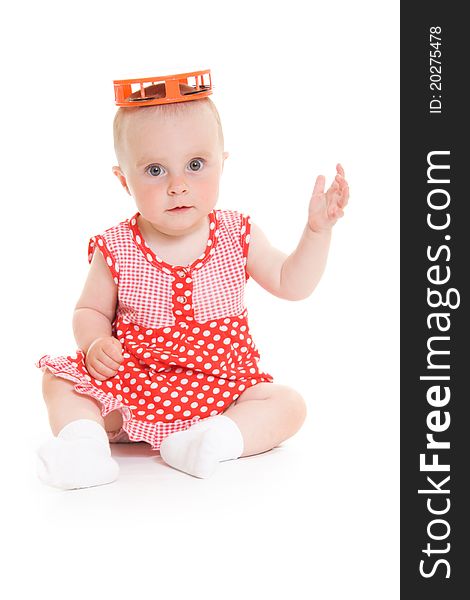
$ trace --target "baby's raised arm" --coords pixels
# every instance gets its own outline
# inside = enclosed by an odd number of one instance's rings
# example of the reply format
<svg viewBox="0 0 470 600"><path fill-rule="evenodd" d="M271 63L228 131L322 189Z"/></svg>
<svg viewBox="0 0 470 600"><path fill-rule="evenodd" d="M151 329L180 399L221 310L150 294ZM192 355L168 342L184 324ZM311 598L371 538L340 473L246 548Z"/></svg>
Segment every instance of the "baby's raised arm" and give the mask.
<svg viewBox="0 0 470 600"><path fill-rule="evenodd" d="M96 250L94 254L91 263L89 272L81 295L75 308L73 319L73 327L75 338L79 347L86 355L85 363L90 375L99 380L104 380L115 375L122 360L122 348L120 342L112 336L112 323L115 316L117 300L117 288L112 276L100 251Z"/></svg>
<svg viewBox="0 0 470 600"><path fill-rule="evenodd" d="M317 178L310 202L307 222L297 248L289 256L271 246L265 235L256 225L252 224L247 264L247 271L264 289L281 298L292 300L304 299L310 295L322 276L326 263L331 237L331 230L336 221L344 215L343 210L349 199L349 188L344 176L344 169L338 164L335 179L328 190L324 191L325 179L322 175Z"/></svg>
<svg viewBox="0 0 470 600"><path fill-rule="evenodd" d="M256 225L252 223L251 230L251 236L247 264L248 272L253 279L265 289L274 295L287 300L300 300L308 297L315 288L323 273L326 263L331 236L331 232L315 233L306 226L296 250L289 256L270 245L265 235Z"/></svg>

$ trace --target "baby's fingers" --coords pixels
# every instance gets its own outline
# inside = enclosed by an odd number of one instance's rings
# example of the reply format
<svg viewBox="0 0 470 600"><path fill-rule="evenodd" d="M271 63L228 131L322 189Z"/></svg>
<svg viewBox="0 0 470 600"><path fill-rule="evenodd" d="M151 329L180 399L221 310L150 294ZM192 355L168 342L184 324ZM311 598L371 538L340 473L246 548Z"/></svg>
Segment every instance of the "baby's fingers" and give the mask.
<svg viewBox="0 0 470 600"><path fill-rule="evenodd" d="M118 340L117 343L110 344L103 347L102 351L108 358L112 360L119 365L123 360L122 351L122 347Z"/></svg>
<svg viewBox="0 0 470 600"><path fill-rule="evenodd" d="M95 379L99 381L103 381L116 374L106 367L96 359L92 361L86 361L86 367L90 375Z"/></svg>
<svg viewBox="0 0 470 600"><path fill-rule="evenodd" d="M312 192L312 197L324 193L325 183L325 178L323 175L319 175L316 180L314 187L313 194Z"/></svg>
<svg viewBox="0 0 470 600"><path fill-rule="evenodd" d="M339 206L343 208L348 204L349 196L349 187L346 181L344 179L344 182L341 187L341 196L338 202Z"/></svg>
<svg viewBox="0 0 470 600"><path fill-rule="evenodd" d="M121 360L119 361L115 360L110 356L108 354L104 349L102 349L93 357L106 367L116 372L119 368Z"/></svg>
<svg viewBox="0 0 470 600"><path fill-rule="evenodd" d="M334 217L336 219L338 219L344 216L344 212L341 208L337 207L335 210Z"/></svg>
<svg viewBox="0 0 470 600"><path fill-rule="evenodd" d="M339 207L337 206L330 206L328 210L328 216L333 222L332 224L334 225L338 219L342 217L344 215L344 211Z"/></svg>
<svg viewBox="0 0 470 600"><path fill-rule="evenodd" d="M107 378L113 377L118 371L119 365L113 366L117 364L112 361L112 365L107 357L94 357L93 364L94 369Z"/></svg>
<svg viewBox="0 0 470 600"><path fill-rule="evenodd" d="M337 174L335 178L335 190L338 194L338 204L342 209L347 205L349 197L349 187L347 182L342 175Z"/></svg>
<svg viewBox="0 0 470 600"><path fill-rule="evenodd" d="M113 337L109 337L103 339L97 348L99 353L97 355L102 361L101 357L103 353L112 360L120 364L123 360L122 353L122 346L119 340Z"/></svg>

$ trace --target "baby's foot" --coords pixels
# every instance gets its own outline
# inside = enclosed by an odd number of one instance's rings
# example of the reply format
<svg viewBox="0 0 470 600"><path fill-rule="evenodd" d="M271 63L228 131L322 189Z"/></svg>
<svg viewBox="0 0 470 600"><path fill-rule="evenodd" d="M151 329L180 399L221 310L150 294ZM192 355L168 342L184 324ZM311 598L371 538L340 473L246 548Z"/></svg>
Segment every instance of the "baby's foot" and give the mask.
<svg viewBox="0 0 470 600"><path fill-rule="evenodd" d="M236 423L231 419L223 415L219 415L204 420L185 431L171 434L163 440L160 449L160 455L165 462L172 467L199 478L206 478L211 476L216 469L219 462L239 458L243 452L244 444L242 435Z"/></svg>
<svg viewBox="0 0 470 600"><path fill-rule="evenodd" d="M37 473L40 479L46 484L63 489L75 489L96 486L110 483L118 479L119 467L116 461L112 458L108 439L104 428L93 420L81 419L67 424L56 437L42 445L38 451Z"/></svg>

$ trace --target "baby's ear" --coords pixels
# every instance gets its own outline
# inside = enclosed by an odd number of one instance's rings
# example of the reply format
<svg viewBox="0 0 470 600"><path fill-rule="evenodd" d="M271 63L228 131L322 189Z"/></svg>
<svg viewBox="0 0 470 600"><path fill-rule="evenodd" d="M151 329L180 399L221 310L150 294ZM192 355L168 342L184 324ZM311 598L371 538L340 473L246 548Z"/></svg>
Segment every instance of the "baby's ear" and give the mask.
<svg viewBox="0 0 470 600"><path fill-rule="evenodd" d="M127 184L126 178L121 169L119 166L113 166L112 169L113 174L117 176L120 182L125 189L128 193L130 196L131 194Z"/></svg>

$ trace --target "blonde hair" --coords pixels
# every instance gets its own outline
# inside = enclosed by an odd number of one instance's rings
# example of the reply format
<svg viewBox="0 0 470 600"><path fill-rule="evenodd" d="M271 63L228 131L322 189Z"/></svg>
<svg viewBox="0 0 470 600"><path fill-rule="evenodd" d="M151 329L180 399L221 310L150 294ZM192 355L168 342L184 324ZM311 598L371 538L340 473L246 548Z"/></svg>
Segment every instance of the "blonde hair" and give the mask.
<svg viewBox="0 0 470 600"><path fill-rule="evenodd" d="M113 123L113 130L114 146L116 157L120 166L122 166L123 152L122 143L123 139L124 125L132 116L139 115L146 115L159 114L166 117L173 117L185 112L200 110L205 106L209 108L215 117L218 127L218 134L221 150L224 150L224 140L222 127L220 117L216 107L212 100L208 96L197 100L147 106L123 107L119 107L115 115ZM146 88L146 95L152 95L160 98L165 96L165 90L163 82ZM194 91L192 87L184 84L180 84L180 91L185 92ZM140 97L140 92L138 91L131 95L131 97Z"/></svg>

